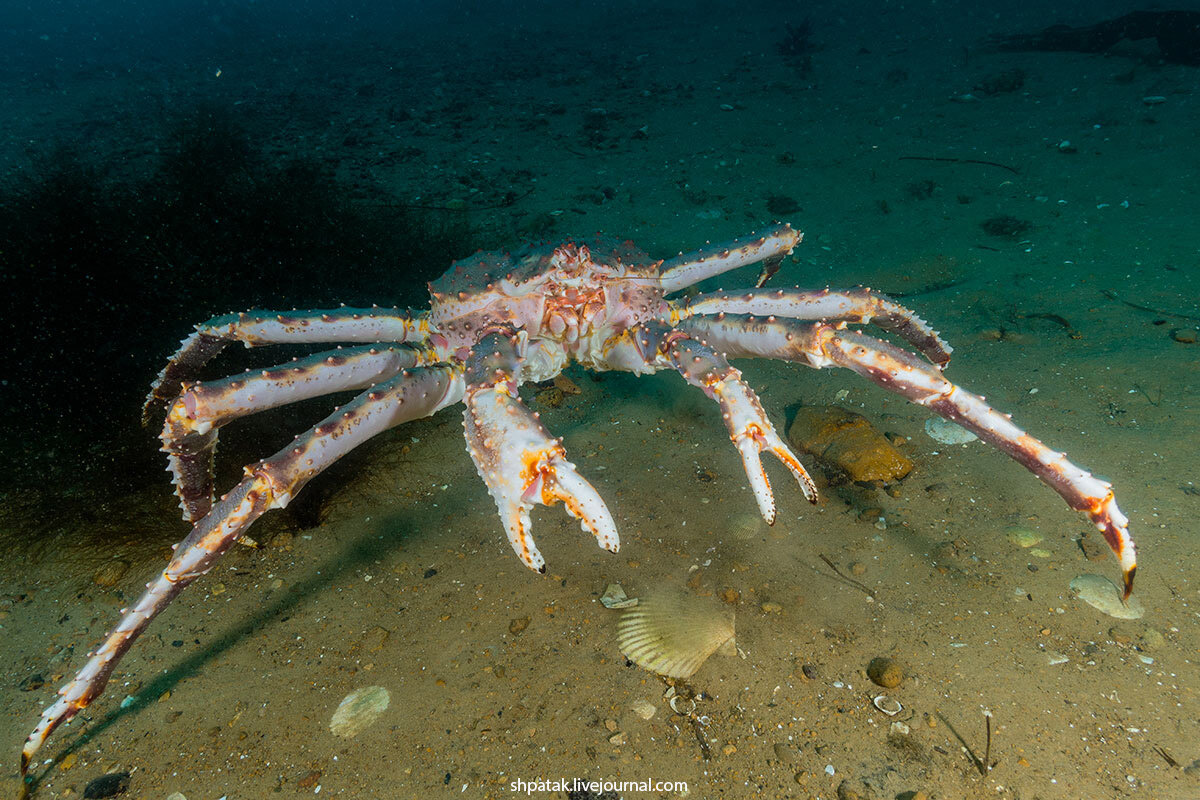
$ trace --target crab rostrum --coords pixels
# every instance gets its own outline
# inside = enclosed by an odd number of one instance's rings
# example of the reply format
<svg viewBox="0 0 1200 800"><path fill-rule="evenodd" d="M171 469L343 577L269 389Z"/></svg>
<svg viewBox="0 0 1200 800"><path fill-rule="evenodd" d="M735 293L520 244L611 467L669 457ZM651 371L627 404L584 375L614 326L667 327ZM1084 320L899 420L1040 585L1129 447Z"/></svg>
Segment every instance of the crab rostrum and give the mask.
<svg viewBox="0 0 1200 800"><path fill-rule="evenodd" d="M197 326L159 375L145 406L146 419L162 403L168 410L161 437L190 534L176 548L172 559L45 712L22 750L22 773L50 733L100 695L118 661L155 616L193 580L208 571L262 513L285 506L309 480L356 446L387 429L462 402L467 448L496 505L513 550L530 569L544 572L545 562L532 538L529 512L534 504L562 504L610 552L619 549L618 530L601 496L568 459L561 440L552 437L518 395L520 384L551 379L573 360L590 369L648 373L673 370L716 402L733 444L739 451L759 510L768 523L775 521L775 503L759 454L767 450L785 465L809 500L816 501L815 486L729 358L762 357L795 361L815 368L844 367L968 429L1020 462L1097 526L1119 560L1128 597L1136 568L1134 547L1110 485L1076 466L942 374L952 350L933 329L911 311L867 289L806 291L798 289L721 291L673 300L668 295L730 270L761 263L760 287L802 238L790 225L778 224L752 236L658 261L629 243L607 238L478 254L459 262L431 285L429 310L349 309L283 313L256 311L219 317ZM241 482L214 502L213 457L219 429L233 419L298 401L349 390L361 393L268 459L247 466ZM339 346L272 368L200 383L193 380L199 368L232 342L253 346L305 343ZM869 323L912 345L907 350L852 328Z"/></svg>

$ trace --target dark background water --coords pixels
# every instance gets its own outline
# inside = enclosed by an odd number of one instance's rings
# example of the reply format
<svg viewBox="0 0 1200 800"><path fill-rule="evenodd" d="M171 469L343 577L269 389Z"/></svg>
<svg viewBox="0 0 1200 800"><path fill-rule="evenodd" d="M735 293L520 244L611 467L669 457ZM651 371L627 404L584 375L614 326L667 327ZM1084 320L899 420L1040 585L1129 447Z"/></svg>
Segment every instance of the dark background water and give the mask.
<svg viewBox="0 0 1200 800"><path fill-rule="evenodd" d="M340 150L317 138L369 90L421 96L428 86L388 81L400 65L419 63L424 75L476 72L481 82L493 79L492 64L503 64L509 79L554 81L575 52L600 71L646 46L645 31L654 30L667 51L717 33L750 57L777 58L788 25L811 24L813 57L853 45L868 59L898 52L914 66L924 54L913 42L935 43L930 59L961 51L964 63L988 34L1097 21L1138 7L1132 3L881 2L877 3L647 3L637 2L319 3L229 2L25 2L0 5L0 82L10 87L4 108L11 134L0 157L0 335L0 433L34 474L33 458L55 440L146 444L136 429L140 399L163 359L194 323L230 310L362 304L423 304L423 282L477 246L518 237L479 214L468 221L410 208L366 173L354 180L339 169ZM22 118L32 106L12 102L16 96L41 98L44 122ZM233 64L243 72L241 88L233 89L218 77ZM380 75L378 87L346 76L350 67ZM757 76L734 68L730 74L751 84Z"/></svg>

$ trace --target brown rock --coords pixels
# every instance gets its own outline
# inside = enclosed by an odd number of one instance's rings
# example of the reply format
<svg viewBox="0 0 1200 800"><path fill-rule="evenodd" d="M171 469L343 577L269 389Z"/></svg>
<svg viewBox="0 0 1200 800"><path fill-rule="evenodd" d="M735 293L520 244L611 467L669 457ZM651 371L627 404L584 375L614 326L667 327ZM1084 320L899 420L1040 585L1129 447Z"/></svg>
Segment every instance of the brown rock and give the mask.
<svg viewBox="0 0 1200 800"><path fill-rule="evenodd" d="M297 787L303 789L311 788L317 785L322 775L321 770L312 770L298 780Z"/></svg>
<svg viewBox="0 0 1200 800"><path fill-rule="evenodd" d="M819 458L823 461L847 474L851 480L864 482L877 481L886 482L902 478L912 470L913 463L905 456L863 416L835 406L799 408L787 433L792 445Z"/></svg>
<svg viewBox="0 0 1200 800"><path fill-rule="evenodd" d="M531 618L527 616L525 617L511 619L509 625L509 632L513 634L518 634L524 631L530 623Z"/></svg>
<svg viewBox="0 0 1200 800"><path fill-rule="evenodd" d="M868 664L867 674L871 681L884 688L894 688L900 685L904 677L903 667L895 660L888 657L876 657Z"/></svg>

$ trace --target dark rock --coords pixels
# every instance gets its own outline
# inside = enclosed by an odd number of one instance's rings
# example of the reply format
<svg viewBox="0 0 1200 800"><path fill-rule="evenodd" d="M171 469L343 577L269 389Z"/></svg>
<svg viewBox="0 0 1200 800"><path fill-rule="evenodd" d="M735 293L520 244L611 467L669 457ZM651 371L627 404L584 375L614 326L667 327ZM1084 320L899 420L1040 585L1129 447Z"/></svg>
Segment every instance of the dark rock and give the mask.
<svg viewBox="0 0 1200 800"><path fill-rule="evenodd" d="M83 798L107 798L122 794L128 790L130 782L130 772L116 772L107 774L92 780L86 786L83 793Z"/></svg>

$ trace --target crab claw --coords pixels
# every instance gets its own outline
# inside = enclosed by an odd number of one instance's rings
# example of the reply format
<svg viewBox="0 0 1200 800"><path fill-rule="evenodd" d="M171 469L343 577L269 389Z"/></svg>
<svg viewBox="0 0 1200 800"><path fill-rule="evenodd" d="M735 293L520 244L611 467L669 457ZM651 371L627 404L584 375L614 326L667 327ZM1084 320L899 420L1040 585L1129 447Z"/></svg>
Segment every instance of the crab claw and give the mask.
<svg viewBox="0 0 1200 800"><path fill-rule="evenodd" d="M522 562L535 571L545 572L545 561L532 539L529 511L536 502L549 507L561 500L571 516L581 521L582 527L592 533L601 547L615 553L619 548L619 539L613 519L601 497L566 458L561 442L551 437L535 415L521 401L508 382L473 389L467 396L464 423L469 453L496 504L511 545Z"/></svg>
<svg viewBox="0 0 1200 800"><path fill-rule="evenodd" d="M813 503L817 503L817 491L812 479L796 456L778 435L766 416L756 395L741 379L736 370L731 370L725 377L711 385L710 389L718 401L731 439L741 455L746 473L763 518L769 524L774 524L776 513L775 503L768 479L759 457L762 450L769 450L792 472L807 499Z"/></svg>

